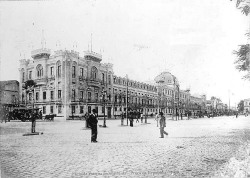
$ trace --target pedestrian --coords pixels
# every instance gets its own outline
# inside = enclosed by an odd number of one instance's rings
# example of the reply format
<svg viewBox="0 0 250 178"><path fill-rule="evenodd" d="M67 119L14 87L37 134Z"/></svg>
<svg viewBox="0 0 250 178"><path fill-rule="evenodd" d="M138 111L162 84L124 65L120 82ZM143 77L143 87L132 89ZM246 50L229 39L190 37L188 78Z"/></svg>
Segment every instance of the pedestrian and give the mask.
<svg viewBox="0 0 250 178"><path fill-rule="evenodd" d="M87 111L84 116L85 120L85 128L90 128L89 123L89 113Z"/></svg>
<svg viewBox="0 0 250 178"><path fill-rule="evenodd" d="M238 118L238 112L236 112L236 118Z"/></svg>
<svg viewBox="0 0 250 178"><path fill-rule="evenodd" d="M166 128L166 120L164 116L163 117L163 112L161 112L159 113L160 117L160 133L161 137L159 138L164 138L164 134L167 135L169 134L165 131L164 130L165 126Z"/></svg>
<svg viewBox="0 0 250 178"><path fill-rule="evenodd" d="M97 113L96 109L93 109L91 115L90 113L89 119L88 119L91 130L91 142L97 143L95 142L97 142L96 138L97 140L97 125L98 121L97 117Z"/></svg>
<svg viewBox="0 0 250 178"><path fill-rule="evenodd" d="M156 112L155 114L155 119L157 123L157 128L158 126L159 120L159 116Z"/></svg>
<svg viewBox="0 0 250 178"><path fill-rule="evenodd" d="M128 114L130 123L130 127L133 127L133 113L130 111Z"/></svg>
<svg viewBox="0 0 250 178"><path fill-rule="evenodd" d="M121 125L124 125L124 115L122 111L121 114Z"/></svg>
<svg viewBox="0 0 250 178"><path fill-rule="evenodd" d="M181 112L180 116L181 114L181 120L183 120L183 117Z"/></svg>
<svg viewBox="0 0 250 178"><path fill-rule="evenodd" d="M37 118L36 119L37 115L35 112L37 111L34 111L30 113L30 118L32 123L31 128L31 133L35 133L36 120Z"/></svg>
<svg viewBox="0 0 250 178"><path fill-rule="evenodd" d="M138 122L139 124L139 117L137 115L136 111L134 111L134 116L136 119L136 124Z"/></svg>
<svg viewBox="0 0 250 178"><path fill-rule="evenodd" d="M39 114L39 119L43 120L42 119L42 111L40 109Z"/></svg>
<svg viewBox="0 0 250 178"><path fill-rule="evenodd" d="M142 124L143 122L143 113L140 114L141 122Z"/></svg>

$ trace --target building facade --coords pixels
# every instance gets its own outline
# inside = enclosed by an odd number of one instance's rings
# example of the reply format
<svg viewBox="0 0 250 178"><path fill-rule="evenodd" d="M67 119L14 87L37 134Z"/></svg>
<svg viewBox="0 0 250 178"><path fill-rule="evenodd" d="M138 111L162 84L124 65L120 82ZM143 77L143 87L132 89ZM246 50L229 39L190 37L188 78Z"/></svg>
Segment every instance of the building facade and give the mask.
<svg viewBox="0 0 250 178"><path fill-rule="evenodd" d="M16 107L19 103L19 82L15 80L11 80L7 81L0 81L0 115L1 119L3 119L3 115L5 115L12 107Z"/></svg>
<svg viewBox="0 0 250 178"><path fill-rule="evenodd" d="M41 108L44 116L52 113L61 116L65 119L73 119L84 116L88 112L89 114L93 108L97 109L99 117L105 116L109 118L115 118L125 112L127 108L132 110L136 110L147 116L160 111L170 115L180 113L185 113L188 109L198 112L198 107L194 107L195 105L202 107L202 98L193 98L190 94L189 90L181 90L177 78L168 72L164 72L158 75L155 79L155 84L151 85L146 83L132 80L127 77L121 77L114 75L113 69L113 65L109 63L102 63L102 55L96 53L91 51L86 51L83 57L79 56L79 52L63 50L55 51L52 56L49 49L42 48L31 52L32 60L24 59L20 60L20 87L19 85L20 94L19 98L22 104L29 106L33 105L38 108ZM36 84L33 91L27 91L23 88L28 80L34 80Z"/></svg>
<svg viewBox="0 0 250 178"><path fill-rule="evenodd" d="M250 98L248 99L244 99L244 113L249 113L250 111Z"/></svg>

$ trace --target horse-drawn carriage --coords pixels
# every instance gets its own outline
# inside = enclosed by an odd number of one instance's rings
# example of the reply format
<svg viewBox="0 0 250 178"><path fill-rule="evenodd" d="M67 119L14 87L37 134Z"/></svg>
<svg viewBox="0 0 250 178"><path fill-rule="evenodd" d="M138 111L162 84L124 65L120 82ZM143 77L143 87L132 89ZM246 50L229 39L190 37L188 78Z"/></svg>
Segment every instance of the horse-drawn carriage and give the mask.
<svg viewBox="0 0 250 178"><path fill-rule="evenodd" d="M8 113L8 119L11 120L21 120L23 122L27 121L31 121L32 116L33 117L37 117L35 118L38 119L42 117L39 114L39 108L33 108L17 107L19 108L14 108L13 110Z"/></svg>

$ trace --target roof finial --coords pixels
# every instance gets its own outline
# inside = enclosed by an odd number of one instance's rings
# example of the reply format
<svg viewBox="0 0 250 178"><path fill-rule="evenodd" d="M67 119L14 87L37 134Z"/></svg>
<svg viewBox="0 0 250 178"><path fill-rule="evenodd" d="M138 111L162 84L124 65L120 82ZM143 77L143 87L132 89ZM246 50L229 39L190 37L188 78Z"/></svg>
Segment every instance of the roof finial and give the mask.
<svg viewBox="0 0 250 178"><path fill-rule="evenodd" d="M91 34L91 53L92 51L92 32Z"/></svg>
<svg viewBox="0 0 250 178"><path fill-rule="evenodd" d="M46 46L46 42L44 36L44 30L42 28L42 41L41 39L42 48L43 50Z"/></svg>

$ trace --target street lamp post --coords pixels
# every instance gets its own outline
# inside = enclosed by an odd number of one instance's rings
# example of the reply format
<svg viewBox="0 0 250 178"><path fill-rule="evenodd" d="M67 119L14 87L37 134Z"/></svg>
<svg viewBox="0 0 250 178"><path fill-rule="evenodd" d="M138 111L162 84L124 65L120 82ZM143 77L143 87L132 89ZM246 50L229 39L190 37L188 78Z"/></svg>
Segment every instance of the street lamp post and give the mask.
<svg viewBox="0 0 250 178"><path fill-rule="evenodd" d="M104 90L103 89L101 99L103 103L104 110L104 114L103 127L107 127L106 124L105 110L106 106L106 96L107 92Z"/></svg>

